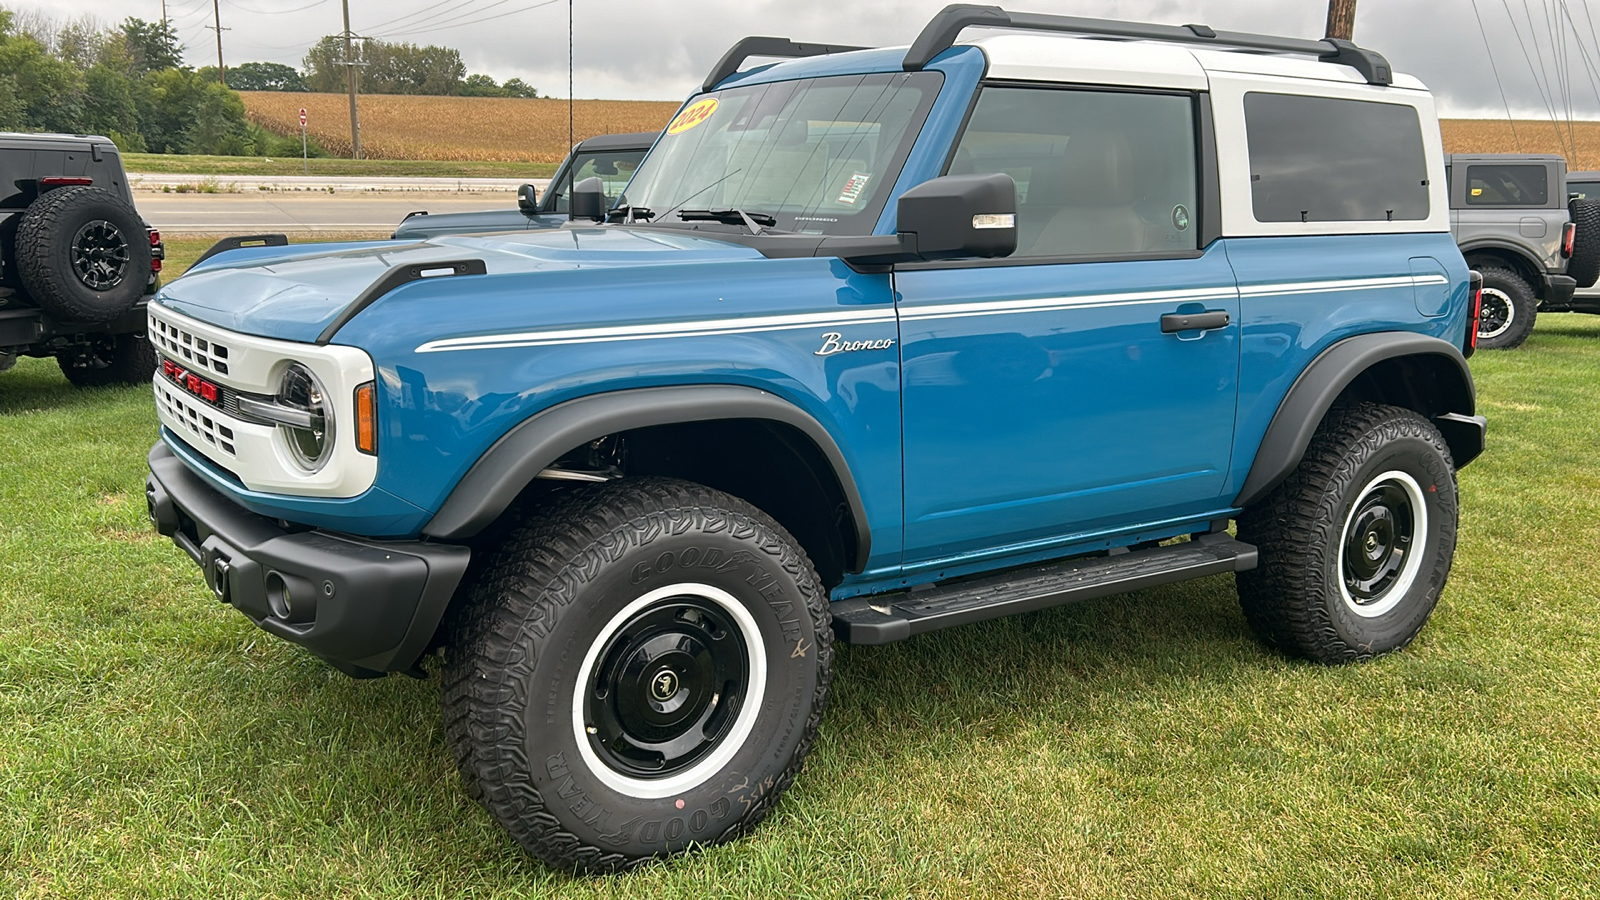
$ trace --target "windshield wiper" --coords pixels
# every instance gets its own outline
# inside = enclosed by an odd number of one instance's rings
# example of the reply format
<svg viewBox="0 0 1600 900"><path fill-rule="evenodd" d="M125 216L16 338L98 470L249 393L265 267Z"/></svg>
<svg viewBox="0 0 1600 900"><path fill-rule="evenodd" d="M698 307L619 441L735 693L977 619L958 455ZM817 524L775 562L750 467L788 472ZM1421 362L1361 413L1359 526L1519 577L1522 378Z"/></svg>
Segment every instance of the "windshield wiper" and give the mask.
<svg viewBox="0 0 1600 900"><path fill-rule="evenodd" d="M619 221L615 217L619 217L622 224L631 224L637 221L647 222L655 218L654 212L646 207L624 204L614 208L607 214L606 221L611 222Z"/></svg>
<svg viewBox="0 0 1600 900"><path fill-rule="evenodd" d="M762 226L776 226L776 218L769 214L759 212L751 213L736 208L719 210L702 209L692 210L680 210L677 214L682 221L715 221L727 224L744 224L753 236L763 234Z"/></svg>

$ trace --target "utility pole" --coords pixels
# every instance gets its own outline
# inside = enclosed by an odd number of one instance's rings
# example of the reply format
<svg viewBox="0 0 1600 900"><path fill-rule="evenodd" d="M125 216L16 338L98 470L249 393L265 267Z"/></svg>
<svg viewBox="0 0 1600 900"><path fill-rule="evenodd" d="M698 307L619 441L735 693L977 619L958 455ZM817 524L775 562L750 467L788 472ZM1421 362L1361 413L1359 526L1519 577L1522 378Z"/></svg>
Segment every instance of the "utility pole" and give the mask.
<svg viewBox="0 0 1600 900"><path fill-rule="evenodd" d="M168 16L166 0L162 0L162 21L164 25L169 21Z"/></svg>
<svg viewBox="0 0 1600 900"><path fill-rule="evenodd" d="M1325 37L1348 40L1352 40L1353 28L1356 9L1356 0L1329 0Z"/></svg>
<svg viewBox="0 0 1600 900"><path fill-rule="evenodd" d="M215 26L207 26L216 32L217 45L218 71L219 82L226 86L226 73L223 58L222 32L226 29L220 25L220 15L219 0L213 0ZM163 5L165 11L165 3Z"/></svg>
<svg viewBox="0 0 1600 900"><path fill-rule="evenodd" d="M357 101L358 83L358 70L353 47L353 33L350 25L349 0L343 0L343 10L345 53L352 147L352 159L361 159L360 132Z"/></svg>
<svg viewBox="0 0 1600 900"><path fill-rule="evenodd" d="M569 153L574 143L574 120L573 107L574 103L573 80L574 57L573 52L573 0L569 0L569 138L568 147Z"/></svg>

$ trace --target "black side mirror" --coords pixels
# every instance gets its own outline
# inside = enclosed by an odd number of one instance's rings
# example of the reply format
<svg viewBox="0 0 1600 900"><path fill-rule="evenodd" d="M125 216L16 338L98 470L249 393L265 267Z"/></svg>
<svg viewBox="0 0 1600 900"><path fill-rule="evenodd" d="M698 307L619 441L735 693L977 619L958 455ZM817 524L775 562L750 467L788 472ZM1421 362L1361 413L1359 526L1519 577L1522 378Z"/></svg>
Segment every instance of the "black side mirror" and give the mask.
<svg viewBox="0 0 1600 900"><path fill-rule="evenodd" d="M607 207L603 181L597 177L591 177L579 182L572 188L570 203L570 220L589 219L595 221L601 221L606 217Z"/></svg>
<svg viewBox="0 0 1600 900"><path fill-rule="evenodd" d="M905 250L923 261L968 257L991 258L1008 256L1017 249L1016 211L1017 207L1015 182L1009 174L955 175L936 178L908 190L899 198L897 210L897 230Z"/></svg>
<svg viewBox="0 0 1600 900"><path fill-rule="evenodd" d="M538 212L538 200L536 187L531 184L522 184L517 191L517 200L519 209L525 214L532 215Z"/></svg>
<svg viewBox="0 0 1600 900"><path fill-rule="evenodd" d="M897 206L897 234L893 236L841 237L824 239L816 251L818 255L837 256L854 265L879 266L903 262L966 258L991 258L1008 256L1017 249L1015 181L1008 174L946 175L920 184L902 193Z"/></svg>

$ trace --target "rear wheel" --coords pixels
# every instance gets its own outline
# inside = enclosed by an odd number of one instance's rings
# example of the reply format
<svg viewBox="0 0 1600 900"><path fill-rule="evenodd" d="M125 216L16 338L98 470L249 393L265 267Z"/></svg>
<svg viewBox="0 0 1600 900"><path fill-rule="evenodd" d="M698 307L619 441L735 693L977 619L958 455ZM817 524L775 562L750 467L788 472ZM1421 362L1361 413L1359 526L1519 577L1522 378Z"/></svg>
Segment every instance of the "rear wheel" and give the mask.
<svg viewBox="0 0 1600 900"><path fill-rule="evenodd" d="M1478 269L1483 278L1482 300L1477 347L1487 349L1510 349L1522 345L1534 327L1537 304L1532 287L1514 271L1497 267L1485 267Z"/></svg>
<svg viewBox="0 0 1600 900"><path fill-rule="evenodd" d="M1259 567L1236 577L1245 617L1264 642L1287 653L1326 663L1360 660L1407 645L1425 624L1446 582L1453 557L1457 525L1457 488L1449 449L1433 424L1415 412L1385 405L1362 403L1334 409L1319 427L1299 466L1284 483L1238 518L1238 535L1259 548Z"/></svg>
<svg viewBox="0 0 1600 900"><path fill-rule="evenodd" d="M483 567L454 622L446 660L444 702L447 736L470 791L525 850L560 869L600 873L624 869L653 858L732 839L760 823L793 780L815 738L829 684L831 642L825 593L808 559L782 527L737 498L688 482L665 479L628 479L572 491L545 514L513 528Z"/></svg>
<svg viewBox="0 0 1600 900"><path fill-rule="evenodd" d="M122 334L99 338L89 344L72 348L57 355L57 362L64 376L77 387L94 387L121 384L142 384L150 381L158 364L158 356L152 343L143 334Z"/></svg>

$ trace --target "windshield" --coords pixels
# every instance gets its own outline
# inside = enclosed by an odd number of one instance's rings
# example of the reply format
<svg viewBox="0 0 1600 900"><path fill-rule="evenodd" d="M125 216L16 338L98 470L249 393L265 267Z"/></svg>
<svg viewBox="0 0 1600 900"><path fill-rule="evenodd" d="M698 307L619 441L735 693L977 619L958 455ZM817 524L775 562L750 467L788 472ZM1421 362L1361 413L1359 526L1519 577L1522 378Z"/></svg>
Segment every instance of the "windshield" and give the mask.
<svg viewBox="0 0 1600 900"><path fill-rule="evenodd" d="M870 234L941 82L939 73L921 72L828 77L736 87L706 95L683 109L671 123L628 187L623 203L651 210L653 224L719 229L733 226L680 219L679 210L736 210L773 216L779 230L824 234Z"/></svg>
<svg viewBox="0 0 1600 900"><path fill-rule="evenodd" d="M602 178L608 208L613 205L632 176L647 151L643 149L579 153L574 155L566 172L559 181L553 182L547 189L542 212L565 214L569 212L570 192L573 184L591 177Z"/></svg>

